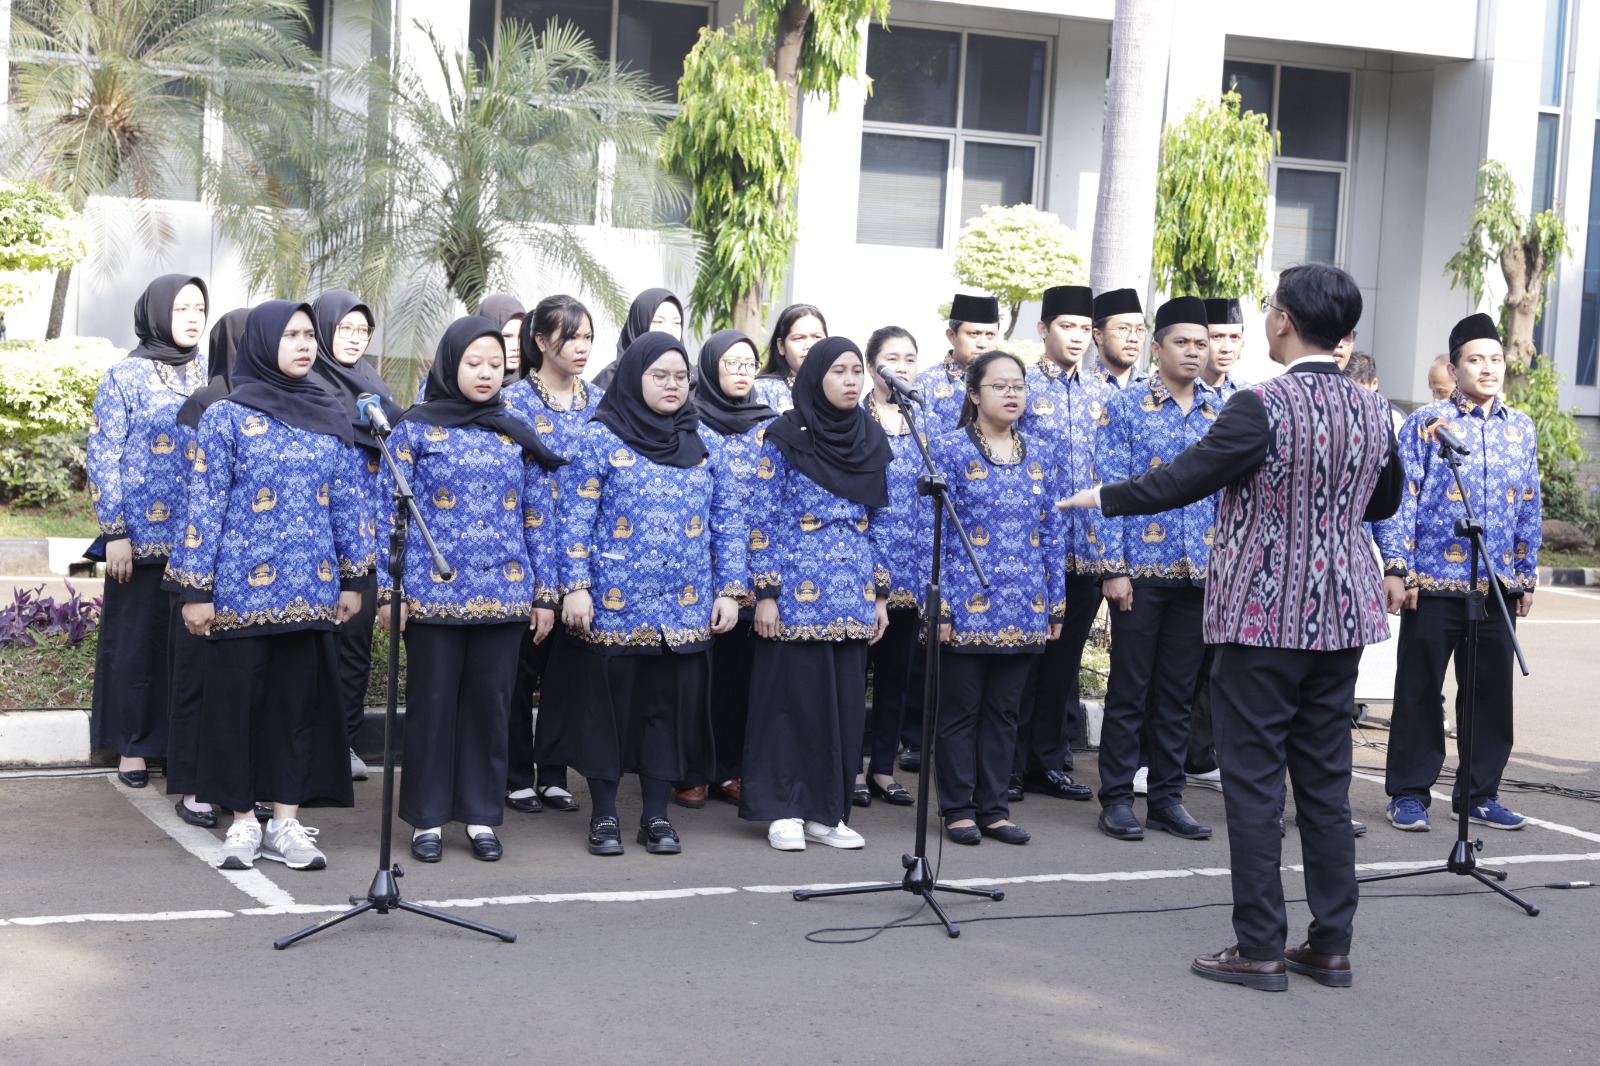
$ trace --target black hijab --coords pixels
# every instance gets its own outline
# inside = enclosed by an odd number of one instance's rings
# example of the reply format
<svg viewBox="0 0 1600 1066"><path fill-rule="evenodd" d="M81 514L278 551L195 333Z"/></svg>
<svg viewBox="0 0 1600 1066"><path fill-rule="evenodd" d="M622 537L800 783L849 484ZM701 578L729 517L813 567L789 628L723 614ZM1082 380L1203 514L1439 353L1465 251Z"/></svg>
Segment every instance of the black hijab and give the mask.
<svg viewBox="0 0 1600 1066"><path fill-rule="evenodd" d="M129 353L131 357L143 358L173 366L182 366L195 359L197 347L182 348L177 345L172 332L172 306L179 292L190 283L196 285L209 305L209 293L203 280L198 277L167 273L153 280L136 302L134 314L134 324L138 345Z"/></svg>
<svg viewBox="0 0 1600 1066"><path fill-rule="evenodd" d="M470 400L462 393L457 379L461 362L468 347L482 337L493 336L503 346L505 340L493 320L477 315L459 318L446 329L438 345L426 385L424 401L408 410L400 419L448 428L475 427L508 436L521 446L526 456L548 471L567 461L547 447L531 425L507 413L500 393L484 402Z"/></svg>
<svg viewBox="0 0 1600 1066"><path fill-rule="evenodd" d="M404 411L381 376L363 359L350 366L343 365L335 355L336 332L343 318L357 310L365 316L370 331L375 325L375 317L368 306L347 290L330 290L322 294L311 304L317 339L317 354L309 376L342 404L351 423L356 443L377 450L376 440L357 407L357 397L366 392L378 397L385 415L392 426Z"/></svg>
<svg viewBox="0 0 1600 1066"><path fill-rule="evenodd" d="M311 304L272 299L249 311L232 370L233 387L227 398L234 402L254 409L296 428L337 437L347 445L353 442L352 426L343 405L308 374L301 378L293 378L279 369L278 358L282 335L293 316L302 311L312 318Z"/></svg>
<svg viewBox="0 0 1600 1066"><path fill-rule="evenodd" d="M694 467L708 456L708 451L697 431L699 420L695 404L689 399L671 416L651 410L643 397L642 378L647 369L666 353L676 352L683 356L686 371L689 361L683 344L668 333L644 332L619 359L611 388L605 391L591 419L604 424L630 447L655 463L681 468Z"/></svg>
<svg viewBox="0 0 1600 1066"><path fill-rule="evenodd" d="M885 469L895 456L882 429L863 407L840 410L823 393L823 381L829 369L844 353L862 354L855 344L847 338L835 336L823 339L810 350L797 373L793 390L794 408L775 420L767 429L767 439L774 442L792 466L832 493L869 507L882 507L888 503Z"/></svg>
<svg viewBox="0 0 1600 1066"><path fill-rule="evenodd" d="M229 312L216 321L210 333L208 346L209 382L195 391L180 408L176 416L176 422L196 429L204 411L217 401L227 396L232 387L232 371L250 309L240 308Z"/></svg>
<svg viewBox="0 0 1600 1066"><path fill-rule="evenodd" d="M749 344L754 355L756 347L753 341L741 331L729 329L717 332L703 343L699 358L699 379L695 389L695 401L701 423L725 435L740 435L777 416L777 412L767 405L754 399L752 393L738 399L728 396L720 385L720 360L730 348L740 343Z"/></svg>
<svg viewBox="0 0 1600 1066"><path fill-rule="evenodd" d="M682 320L683 310L681 302L670 290L663 288L651 288L640 293L632 303L617 343L616 359L596 375L594 382L601 389L610 389L616 376L623 355L636 340L652 330L652 321L657 310L663 303L670 302L677 306ZM692 380L695 369L691 362L690 370Z"/></svg>

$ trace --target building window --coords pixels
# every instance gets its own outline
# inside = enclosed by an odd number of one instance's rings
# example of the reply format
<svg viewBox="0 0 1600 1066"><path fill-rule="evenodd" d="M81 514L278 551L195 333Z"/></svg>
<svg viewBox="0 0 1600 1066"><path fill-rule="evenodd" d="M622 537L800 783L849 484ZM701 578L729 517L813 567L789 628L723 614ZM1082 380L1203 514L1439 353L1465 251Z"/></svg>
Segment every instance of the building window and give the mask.
<svg viewBox="0 0 1600 1066"><path fill-rule="evenodd" d="M314 54L320 57L325 56L330 52L327 46L328 22L328 0L302 0L302 4L310 21L310 26L296 22L294 28L293 36L302 43Z"/></svg>
<svg viewBox="0 0 1600 1066"><path fill-rule="evenodd" d="M1566 40L1567 0L1546 0L1540 86L1541 106L1560 108L1564 101L1565 46Z"/></svg>
<svg viewBox="0 0 1600 1066"><path fill-rule="evenodd" d="M1272 270L1306 262L1337 263L1341 256L1343 205L1348 179L1352 81L1350 72L1231 60L1224 65L1223 90L1238 92L1245 110L1267 115L1271 128L1280 134L1280 154L1273 159L1271 180L1275 202L1272 242Z"/></svg>
<svg viewBox="0 0 1600 1066"><path fill-rule="evenodd" d="M698 39L699 29L710 25L710 4L704 0L472 0L469 17L469 36L473 52L481 63L492 50L496 28L504 21L517 21L541 34L552 19L576 26L594 45L597 54L617 67L642 72L651 83L675 100L684 60Z"/></svg>
<svg viewBox="0 0 1600 1066"><path fill-rule="evenodd" d="M961 226L986 208L1034 202L1042 165L1049 50L1045 40L896 25L887 29L874 23L869 29L867 67L873 91L865 104L857 229L857 243L929 248L944 248Z"/></svg>
<svg viewBox="0 0 1600 1066"><path fill-rule="evenodd" d="M1590 198L1586 236L1579 341L1574 379L1574 385L1594 387L1597 382L1597 364L1600 360L1597 344L1600 340L1600 122L1596 122L1595 143L1591 166Z"/></svg>

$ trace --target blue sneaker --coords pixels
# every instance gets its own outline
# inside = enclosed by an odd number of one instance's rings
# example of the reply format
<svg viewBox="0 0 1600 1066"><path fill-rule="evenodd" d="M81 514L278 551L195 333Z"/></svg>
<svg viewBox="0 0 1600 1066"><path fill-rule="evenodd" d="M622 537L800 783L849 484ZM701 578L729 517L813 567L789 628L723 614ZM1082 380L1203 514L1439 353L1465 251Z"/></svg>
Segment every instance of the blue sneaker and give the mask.
<svg viewBox="0 0 1600 1066"><path fill-rule="evenodd" d="M1431 827L1426 808L1417 797L1404 795L1393 798L1386 807L1389 820L1394 827L1400 830L1410 832L1429 832Z"/></svg>
<svg viewBox="0 0 1600 1066"><path fill-rule="evenodd" d="M1498 796L1492 796L1469 811L1469 824L1476 824L1504 830L1519 830L1525 826L1527 820L1524 816L1503 807L1498 801ZM1456 813L1452 809L1451 818L1456 819Z"/></svg>

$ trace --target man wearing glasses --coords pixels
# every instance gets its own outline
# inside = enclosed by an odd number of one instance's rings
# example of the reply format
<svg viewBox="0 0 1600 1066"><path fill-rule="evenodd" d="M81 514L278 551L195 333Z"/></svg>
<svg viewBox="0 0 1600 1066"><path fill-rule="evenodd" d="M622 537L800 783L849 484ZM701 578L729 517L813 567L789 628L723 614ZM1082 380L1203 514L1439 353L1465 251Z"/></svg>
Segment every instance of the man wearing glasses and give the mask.
<svg viewBox="0 0 1600 1066"><path fill-rule="evenodd" d="M1144 380L1148 376L1137 367L1147 334L1140 298L1134 289L1124 288L1105 292L1094 298L1092 305L1093 329L1092 336L1097 352L1096 376L1119 390Z"/></svg>

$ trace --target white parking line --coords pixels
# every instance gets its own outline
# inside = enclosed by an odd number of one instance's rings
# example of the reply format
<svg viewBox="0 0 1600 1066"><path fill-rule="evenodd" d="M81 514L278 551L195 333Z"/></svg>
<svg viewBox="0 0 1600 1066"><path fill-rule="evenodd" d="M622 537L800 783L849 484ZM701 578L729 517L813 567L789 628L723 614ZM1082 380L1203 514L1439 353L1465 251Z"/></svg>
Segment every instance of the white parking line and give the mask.
<svg viewBox="0 0 1600 1066"><path fill-rule="evenodd" d="M1527 824L1550 830L1600 844L1600 835L1570 826L1524 815ZM1445 805L1444 809L1447 813L1452 799L1449 795L1436 790L1430 790L1431 797ZM1351 776L1380 784L1384 783L1384 777L1353 770ZM1520 830L1502 831L1505 832L1520 832Z"/></svg>

